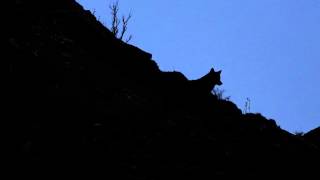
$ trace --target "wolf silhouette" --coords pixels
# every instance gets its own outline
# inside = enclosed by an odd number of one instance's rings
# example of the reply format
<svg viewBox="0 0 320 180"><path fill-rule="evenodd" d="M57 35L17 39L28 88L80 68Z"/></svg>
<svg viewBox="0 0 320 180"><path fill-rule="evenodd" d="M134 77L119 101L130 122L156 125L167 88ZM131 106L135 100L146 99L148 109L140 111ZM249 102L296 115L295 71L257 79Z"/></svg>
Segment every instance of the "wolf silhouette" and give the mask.
<svg viewBox="0 0 320 180"><path fill-rule="evenodd" d="M215 72L213 68L211 68L211 69L207 74L200 78L195 80L188 80L182 73L174 71L172 72L162 72L159 77L159 80L163 82L167 85L168 90L172 92L181 94L182 92L186 93L190 93L190 91L196 91L196 93L201 93L199 94L206 93L211 93L215 85L222 85L220 78L221 71Z"/></svg>
<svg viewBox="0 0 320 180"><path fill-rule="evenodd" d="M199 91L211 92L215 86L216 85L222 85L222 83L220 79L221 71L222 70L215 72L213 68L211 68L211 70L207 74L200 78L195 80L192 80L190 81L193 88Z"/></svg>

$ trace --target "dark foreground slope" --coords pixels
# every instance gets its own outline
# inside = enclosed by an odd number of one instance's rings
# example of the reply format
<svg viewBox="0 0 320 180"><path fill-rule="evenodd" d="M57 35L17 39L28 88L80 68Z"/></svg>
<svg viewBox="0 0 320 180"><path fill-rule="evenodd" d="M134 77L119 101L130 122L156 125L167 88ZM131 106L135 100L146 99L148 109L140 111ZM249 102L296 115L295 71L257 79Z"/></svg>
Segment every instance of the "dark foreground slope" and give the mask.
<svg viewBox="0 0 320 180"><path fill-rule="evenodd" d="M197 88L181 74L176 72L168 73L160 71L150 54L118 40L87 11L72 0L43 1L39 0L11 0L5 1L8 18L3 25L5 31L1 65L4 69L6 79L2 82L4 91L2 101L4 105L2 122L5 129L5 148L8 153L4 155L9 159L6 166L16 174L24 175L23 170L29 175L44 174L48 177L64 173L74 176L97 175L119 179L210 179L221 176L254 177L302 175L306 176L316 173L314 163L319 162L319 151L318 147L279 128L273 120L269 120L258 114L243 114L232 102L219 100L205 89Z"/></svg>
<svg viewBox="0 0 320 180"><path fill-rule="evenodd" d="M317 146L320 147L320 127L316 128L303 135L303 139L304 139L309 142L312 143Z"/></svg>

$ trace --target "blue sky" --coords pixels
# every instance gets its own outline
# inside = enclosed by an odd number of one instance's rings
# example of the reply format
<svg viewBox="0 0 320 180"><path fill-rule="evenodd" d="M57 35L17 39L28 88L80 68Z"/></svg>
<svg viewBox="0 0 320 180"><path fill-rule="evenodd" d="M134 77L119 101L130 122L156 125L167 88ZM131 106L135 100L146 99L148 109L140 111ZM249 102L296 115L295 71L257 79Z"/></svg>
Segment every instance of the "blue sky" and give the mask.
<svg viewBox="0 0 320 180"><path fill-rule="evenodd" d="M133 16L129 24L128 33L134 35L130 43L144 50L153 54L153 58L158 64L161 70L168 71L181 71L190 79L196 79L207 73L212 66L217 70L222 70L223 88L226 96L231 96L231 100L237 104L239 108L243 109L247 96L251 101L251 112L259 112L268 118L275 119L282 128L291 132L300 131L306 132L320 125L320 69L320 0L201 0L197 1L185 0L119 0L120 14L127 15L130 11ZM110 11L108 7L112 0L78 0L85 8L95 12L96 16L106 25L110 26Z"/></svg>

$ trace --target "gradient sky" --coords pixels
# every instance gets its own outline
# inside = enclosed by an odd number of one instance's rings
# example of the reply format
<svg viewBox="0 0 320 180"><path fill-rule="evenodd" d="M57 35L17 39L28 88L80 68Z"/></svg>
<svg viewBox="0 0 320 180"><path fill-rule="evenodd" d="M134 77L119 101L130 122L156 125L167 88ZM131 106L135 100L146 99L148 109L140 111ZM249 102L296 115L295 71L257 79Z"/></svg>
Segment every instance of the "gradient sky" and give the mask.
<svg viewBox="0 0 320 180"><path fill-rule="evenodd" d="M243 109L247 96L251 101L251 112L259 112L266 117L274 119L280 127L291 132L301 131L305 132L320 126L320 68L320 0L206 0L193 1L188 0L119 0L120 14L127 15L130 11L133 15L128 27L128 33L134 35L130 43L144 50L153 54L153 58L158 64L161 70L168 71L181 71L190 79L196 79L207 73L212 66L217 70L222 70L223 88L226 96L231 96L231 100L237 104L239 108ZM89 10L95 11L95 15L109 28L110 22L110 11L108 7L112 0L76 0Z"/></svg>

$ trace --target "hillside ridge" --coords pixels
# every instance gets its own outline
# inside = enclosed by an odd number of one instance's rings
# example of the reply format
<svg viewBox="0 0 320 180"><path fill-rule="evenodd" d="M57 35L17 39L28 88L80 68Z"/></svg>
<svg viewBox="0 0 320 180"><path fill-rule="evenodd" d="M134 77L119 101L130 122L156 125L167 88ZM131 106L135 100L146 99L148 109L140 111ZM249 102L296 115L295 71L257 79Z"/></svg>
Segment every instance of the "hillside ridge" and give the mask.
<svg viewBox="0 0 320 180"><path fill-rule="evenodd" d="M152 54L119 40L90 13L73 0L42 1L38 0L7 0L10 16L5 22L4 58L2 62L7 77L4 83L5 92L3 96L6 136L10 168L17 173L26 171L28 175L36 176L42 173L48 176L52 174L88 175L92 178L96 175L118 179L211 179L217 177L272 177L283 175L288 177L301 175L305 177L317 174L317 163L320 159L319 144L315 143L318 135L298 137L280 128L274 120L266 118L260 114L244 113L231 101L218 98L210 92L213 86L221 84L216 71L211 72L213 79L197 81L190 81L181 72L162 72L152 58Z"/></svg>

